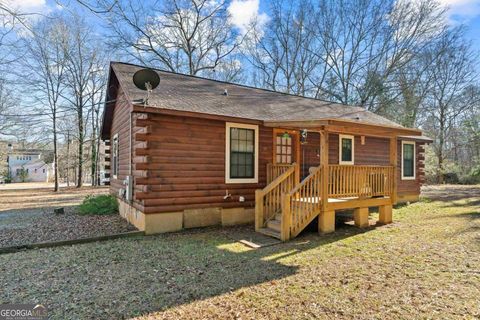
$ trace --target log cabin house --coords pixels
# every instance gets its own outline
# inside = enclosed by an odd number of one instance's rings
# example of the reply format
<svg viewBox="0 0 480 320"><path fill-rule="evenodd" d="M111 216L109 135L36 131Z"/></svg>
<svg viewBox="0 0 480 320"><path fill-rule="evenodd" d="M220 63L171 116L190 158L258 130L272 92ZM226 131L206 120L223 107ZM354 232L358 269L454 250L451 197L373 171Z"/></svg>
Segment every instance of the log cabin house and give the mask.
<svg viewBox="0 0 480 320"><path fill-rule="evenodd" d="M335 231L335 212L353 208L355 224L360 227L368 226L368 207L379 207L379 219L381 223L392 223L392 204L418 200L421 185L424 180L424 145L430 141L420 130L407 128L359 107L345 105L197 77L156 70L161 80L160 85L149 95L148 105L144 105L145 92L134 86L132 79L134 73L144 67L123 63L111 62L101 137L107 145L107 168L110 172L110 192L118 197L120 214L138 228L148 234L175 231L188 228L216 225L230 225L255 222L256 231L285 240L295 237L310 223L318 218L318 231L324 233Z"/></svg>

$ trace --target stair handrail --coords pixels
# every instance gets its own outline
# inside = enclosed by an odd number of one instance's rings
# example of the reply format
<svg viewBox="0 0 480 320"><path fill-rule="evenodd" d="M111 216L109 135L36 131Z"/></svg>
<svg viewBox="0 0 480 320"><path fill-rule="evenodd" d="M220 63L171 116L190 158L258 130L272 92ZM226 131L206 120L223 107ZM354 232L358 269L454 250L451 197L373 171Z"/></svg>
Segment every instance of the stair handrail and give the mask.
<svg viewBox="0 0 480 320"><path fill-rule="evenodd" d="M308 183L308 180L312 178L315 173L321 170L321 166L318 166L311 170L309 175L300 183L295 186L288 194L291 196L292 196L296 193L307 183Z"/></svg>
<svg viewBox="0 0 480 320"><path fill-rule="evenodd" d="M281 240L285 241L297 235L316 216L321 206L320 191L322 168L320 166L311 171L310 175L305 178L301 183L296 185L291 191L282 196L282 209L281 232ZM305 201L300 202L302 195L307 196Z"/></svg>
<svg viewBox="0 0 480 320"><path fill-rule="evenodd" d="M297 172L298 167L295 163L289 166L291 167L262 189L255 190L255 199L256 203L255 208L255 229L257 230L263 227L275 213L277 207L280 211L281 205L281 198L282 194L294 187L295 182L295 178L298 174ZM268 212L264 211L267 206ZM267 202L265 205L265 201L268 196Z"/></svg>

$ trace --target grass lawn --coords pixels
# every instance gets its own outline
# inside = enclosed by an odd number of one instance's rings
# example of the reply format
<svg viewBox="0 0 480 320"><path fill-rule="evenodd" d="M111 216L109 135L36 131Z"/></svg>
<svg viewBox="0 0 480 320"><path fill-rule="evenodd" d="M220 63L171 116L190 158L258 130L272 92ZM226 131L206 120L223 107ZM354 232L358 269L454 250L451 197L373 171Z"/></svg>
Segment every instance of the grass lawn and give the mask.
<svg viewBox="0 0 480 320"><path fill-rule="evenodd" d="M46 305L54 319L113 319L137 317L141 319L214 318L263 319L333 318L350 319L480 319L480 188L461 197L448 197L455 189L443 193L448 196L429 200L396 209L394 213L395 224L363 230L347 226L330 235L322 236L307 232L290 242L257 250L251 250L232 240L229 235L239 229L204 229L181 233L28 251L0 256L0 302L39 303Z"/></svg>

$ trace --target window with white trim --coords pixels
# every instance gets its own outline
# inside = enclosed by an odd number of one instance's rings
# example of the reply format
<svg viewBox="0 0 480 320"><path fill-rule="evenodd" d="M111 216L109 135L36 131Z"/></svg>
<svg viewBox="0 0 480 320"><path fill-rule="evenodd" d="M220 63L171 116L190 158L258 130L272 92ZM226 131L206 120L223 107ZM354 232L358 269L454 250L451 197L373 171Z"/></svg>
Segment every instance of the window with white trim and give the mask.
<svg viewBox="0 0 480 320"><path fill-rule="evenodd" d="M258 183L258 125L252 125L226 122L226 160L225 177L226 183Z"/></svg>
<svg viewBox="0 0 480 320"><path fill-rule="evenodd" d="M415 178L415 142L409 141L402 141L402 159L401 168L402 176L402 180L414 180Z"/></svg>
<svg viewBox="0 0 480 320"><path fill-rule="evenodd" d="M111 165L113 178L117 179L117 178L119 171L119 143L118 134L114 134L112 141L111 156Z"/></svg>
<svg viewBox="0 0 480 320"><path fill-rule="evenodd" d="M353 165L354 163L354 136L350 135L339 135L339 164L344 165Z"/></svg>

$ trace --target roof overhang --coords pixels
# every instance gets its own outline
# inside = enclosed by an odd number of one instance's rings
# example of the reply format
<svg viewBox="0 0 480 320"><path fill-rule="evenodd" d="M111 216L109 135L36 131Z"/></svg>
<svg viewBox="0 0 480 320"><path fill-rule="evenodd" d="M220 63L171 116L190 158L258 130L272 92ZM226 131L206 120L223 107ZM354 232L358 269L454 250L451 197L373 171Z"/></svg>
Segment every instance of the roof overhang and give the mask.
<svg viewBox="0 0 480 320"><path fill-rule="evenodd" d="M385 137L396 136L422 136L422 131L418 129L407 128L399 126L395 126L377 125L365 122L337 119L317 119L315 120L295 120L273 121L264 121L265 126L272 127L290 129L306 129L312 131L324 131L340 133L345 133L359 135L381 136Z"/></svg>
<svg viewBox="0 0 480 320"><path fill-rule="evenodd" d="M422 135L420 136L399 136L398 138L402 140L410 140L420 142L428 143L432 143L433 141L434 140L426 136Z"/></svg>
<svg viewBox="0 0 480 320"><path fill-rule="evenodd" d="M107 87L103 113L102 116L102 120L100 132L101 132L101 140L108 140L110 137L110 132L112 124L113 118L113 114L117 96L119 88L119 84L113 69L110 64L109 74L107 82Z"/></svg>

